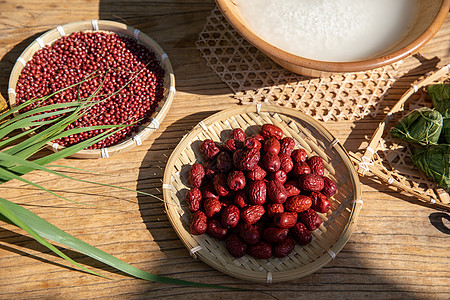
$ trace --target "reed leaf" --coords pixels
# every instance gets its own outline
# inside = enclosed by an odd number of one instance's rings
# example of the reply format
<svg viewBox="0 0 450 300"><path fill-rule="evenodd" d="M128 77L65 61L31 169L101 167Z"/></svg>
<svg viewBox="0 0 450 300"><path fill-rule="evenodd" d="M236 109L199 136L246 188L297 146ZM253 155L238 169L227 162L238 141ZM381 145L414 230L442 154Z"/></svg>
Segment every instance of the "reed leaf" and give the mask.
<svg viewBox="0 0 450 300"><path fill-rule="evenodd" d="M39 242L78 267L88 271L89 273L102 276L89 270L75 262L66 256L55 247L44 240L47 239L62 244L112 267L133 276L141 279L163 283L196 287L202 287L231 290L236 288L217 285L197 283L189 281L174 279L149 273L132 266L113 256L74 237L41 218L35 214L24 208L7 200L0 198L0 213L4 215L10 222L23 229Z"/></svg>

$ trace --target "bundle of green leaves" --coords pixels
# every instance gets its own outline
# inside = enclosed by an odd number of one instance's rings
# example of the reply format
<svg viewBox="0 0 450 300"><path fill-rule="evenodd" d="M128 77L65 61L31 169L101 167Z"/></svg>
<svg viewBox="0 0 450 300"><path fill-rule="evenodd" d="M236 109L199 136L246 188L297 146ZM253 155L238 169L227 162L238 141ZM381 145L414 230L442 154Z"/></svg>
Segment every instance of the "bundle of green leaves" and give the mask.
<svg viewBox="0 0 450 300"><path fill-rule="evenodd" d="M0 115L0 184L11 180L16 179L46 191L63 199L69 200L41 186L22 178L21 176L34 170L39 170L60 176L65 179L82 181L100 185L105 184L77 179L51 169L50 163L61 158L67 157L113 134L126 125L107 125L68 129L68 125L80 118L91 107L96 104L96 93L85 99L81 99L68 103L61 103L49 105L41 105L49 98L60 92L82 83L80 82L48 96L28 101L5 112ZM61 257L83 270L95 275L105 277L80 265L62 252L47 240L53 241L73 249L135 277L146 280L179 285L226 289L234 289L229 287L185 281L151 274L134 267L111 255L76 238L61 230L23 207L0 197L0 221L15 225L26 231L29 235ZM52 153L36 159L32 159L33 155L45 148L46 144L59 138L82 132L104 128L103 133L72 146L64 148L58 152ZM23 108L33 103L37 103L36 107L22 114L16 114ZM153 197L159 197L140 191L134 191L138 193ZM13 134L19 129L28 128L17 134ZM129 189L107 185L111 187L133 191ZM101 76L101 74L96 74L92 76Z"/></svg>
<svg viewBox="0 0 450 300"><path fill-rule="evenodd" d="M391 130L391 137L402 139L416 145L412 159L413 163L427 176L443 188L450 188L450 84L436 84L427 87L427 91L431 98L434 108L423 107L414 110L402 118Z"/></svg>

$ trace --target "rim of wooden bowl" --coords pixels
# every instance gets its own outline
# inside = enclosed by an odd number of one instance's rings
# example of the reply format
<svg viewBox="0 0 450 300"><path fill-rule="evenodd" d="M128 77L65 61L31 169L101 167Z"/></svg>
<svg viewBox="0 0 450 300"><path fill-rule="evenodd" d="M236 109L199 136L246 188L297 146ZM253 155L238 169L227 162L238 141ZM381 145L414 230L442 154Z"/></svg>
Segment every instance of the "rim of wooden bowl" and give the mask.
<svg viewBox="0 0 450 300"><path fill-rule="evenodd" d="M267 283L281 282L301 278L319 270L335 257L347 242L356 225L357 217L362 206L361 189L358 176L346 151L340 142L316 120L296 110L272 105L264 105L258 104L229 109L217 113L203 120L190 131L179 143L172 153L167 163L163 180L163 194L167 215L175 231L192 256L199 258L212 267L226 274L248 281ZM310 244L303 247L296 245L295 251L285 258L255 259L248 255L238 259L233 258L225 249L224 243L205 234L199 236L191 235L188 230L188 222L190 215L187 208L183 203L183 194L189 187L186 182L189 165L202 160L198 149L201 140L210 138L215 141L224 140L221 136L226 129L241 128L247 131L252 130L256 133L263 123L272 123L280 127L287 136L292 136L300 146L309 147L318 155L326 156L326 167L330 177L334 177L342 190L333 199L333 211L326 214L319 214L324 221L320 228L312 232L314 238ZM335 170L333 166L339 166L345 170Z"/></svg>
<svg viewBox="0 0 450 300"><path fill-rule="evenodd" d="M95 31L116 33L125 36L133 38L145 46L151 51L155 53L156 58L165 70L164 85L164 98L159 102L158 106L150 117L150 121L140 126L138 132L132 136L115 145L100 149L82 150L70 156L80 158L105 158L123 152L127 151L139 145L151 135L157 129L167 113L172 103L175 92L175 79L171 63L165 51L159 46L157 42L141 31L131 26L118 22L106 20L92 20L88 21L82 21L65 24L50 30L40 36L25 49L18 58L14 66L10 75L8 87L8 100L11 108L16 104L16 93L15 93L17 82L22 70L27 62L31 59L36 52L47 45L51 44L63 36L82 31L87 32L95 32ZM54 151L57 151L65 147L49 143L46 147Z"/></svg>
<svg viewBox="0 0 450 300"><path fill-rule="evenodd" d="M227 20L239 34L256 47L282 65L289 69L292 65L311 70L315 70L323 72L354 72L370 70L391 64L404 58L415 52L432 38L437 32L445 21L447 15L450 8L450 0L442 0L440 8L436 16L432 22L422 34L409 44L391 53L370 59L347 62L341 62L323 61L306 58L292 54L274 46L261 38L245 26L240 17L236 15L234 7L239 0L215 0L220 10Z"/></svg>

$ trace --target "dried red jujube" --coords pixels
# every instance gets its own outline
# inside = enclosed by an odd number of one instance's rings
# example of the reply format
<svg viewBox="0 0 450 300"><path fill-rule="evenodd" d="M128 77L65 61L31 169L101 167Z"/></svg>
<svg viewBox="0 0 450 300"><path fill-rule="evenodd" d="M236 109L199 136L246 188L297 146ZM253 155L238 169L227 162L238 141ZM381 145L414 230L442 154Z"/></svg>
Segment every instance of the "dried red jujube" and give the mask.
<svg viewBox="0 0 450 300"><path fill-rule="evenodd" d="M197 188L191 188L185 195L185 201L188 205L189 210L192 212L198 211L200 209L202 202L202 196L201 191Z"/></svg>
<svg viewBox="0 0 450 300"><path fill-rule="evenodd" d="M227 181L227 177L225 174L221 173L214 175L213 184L214 188L217 194L222 197L228 195L228 194L230 191L228 187Z"/></svg>
<svg viewBox="0 0 450 300"><path fill-rule="evenodd" d="M283 136L283 132L278 126L271 124L264 124L261 128L260 134L264 139L268 139L272 137L277 138L275 139L280 140Z"/></svg>
<svg viewBox="0 0 450 300"><path fill-rule="evenodd" d="M239 209L235 206L234 205L230 205L225 207L224 208L221 215L221 223L222 227L229 229L237 226L240 218L240 213Z"/></svg>
<svg viewBox="0 0 450 300"><path fill-rule="evenodd" d="M193 213L190 220L190 232L195 235L200 235L206 232L207 228L207 217L203 211L199 210Z"/></svg>
<svg viewBox="0 0 450 300"><path fill-rule="evenodd" d="M324 163L322 158L318 156L312 156L307 160L307 164L309 165L311 169L311 173L319 176L323 176L324 174Z"/></svg>
<svg viewBox="0 0 450 300"><path fill-rule="evenodd" d="M227 229L222 227L219 221L220 220L213 219L209 219L208 222L207 233L211 236L218 239L219 240L223 240L226 238L228 231Z"/></svg>
<svg viewBox="0 0 450 300"><path fill-rule="evenodd" d="M226 240L226 247L229 253L233 256L237 258L239 258L243 256L247 251L247 246L237 234L233 233L229 235L228 236Z"/></svg>
<svg viewBox="0 0 450 300"><path fill-rule="evenodd" d="M197 188L200 188L202 184L203 180L203 179L205 176L205 171L203 165L199 163L196 163L192 165L189 171L189 183L193 186Z"/></svg>
<svg viewBox="0 0 450 300"><path fill-rule="evenodd" d="M205 160L210 160L217 156L220 152L220 150L217 146L214 141L210 139L207 139L203 141L200 146L200 151L202 154Z"/></svg>

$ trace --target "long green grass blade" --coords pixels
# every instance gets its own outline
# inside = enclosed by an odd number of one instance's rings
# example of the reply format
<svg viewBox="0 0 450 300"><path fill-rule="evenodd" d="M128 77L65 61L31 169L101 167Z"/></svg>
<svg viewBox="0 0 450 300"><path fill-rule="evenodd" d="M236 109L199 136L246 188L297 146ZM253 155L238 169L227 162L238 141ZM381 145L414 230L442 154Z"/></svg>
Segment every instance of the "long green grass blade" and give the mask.
<svg viewBox="0 0 450 300"><path fill-rule="evenodd" d="M204 287L208 288L234 290L235 288L217 285L197 283L189 281L174 279L149 273L132 266L113 256L103 251L80 240L65 232L26 209L5 199L0 198L0 212L7 218L15 224L31 234L28 230L33 231L42 237L64 245L106 264L135 277L146 280L169 284L197 287ZM53 249L49 247L53 252Z"/></svg>
<svg viewBox="0 0 450 300"><path fill-rule="evenodd" d="M47 241L30 226L27 224L28 222L22 218L20 216L17 212L17 207L21 207L14 204L10 205L13 203L1 198L0 199L0 213L5 217L10 220L13 224L21 228L27 232L37 241L48 248L61 257L65 259L74 265L89 273L106 278L106 277L102 275L90 270L76 262L62 252L54 246Z"/></svg>

